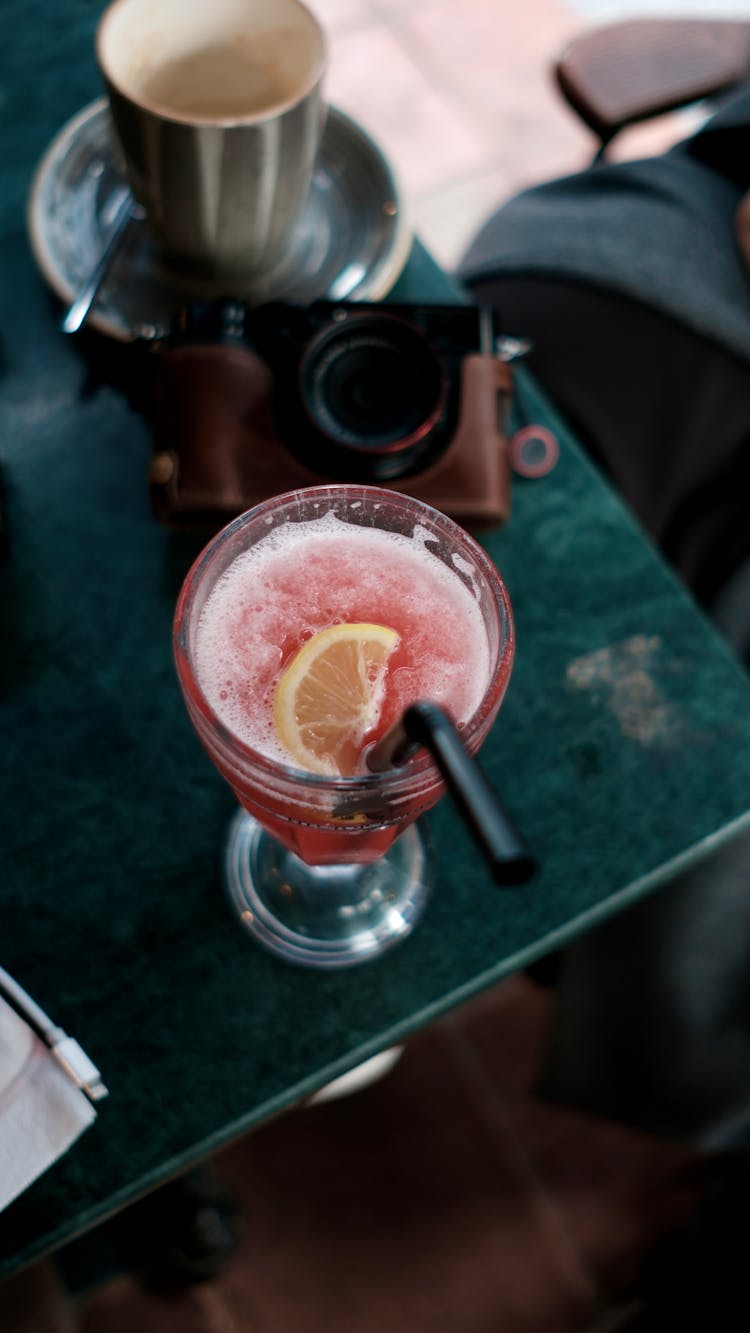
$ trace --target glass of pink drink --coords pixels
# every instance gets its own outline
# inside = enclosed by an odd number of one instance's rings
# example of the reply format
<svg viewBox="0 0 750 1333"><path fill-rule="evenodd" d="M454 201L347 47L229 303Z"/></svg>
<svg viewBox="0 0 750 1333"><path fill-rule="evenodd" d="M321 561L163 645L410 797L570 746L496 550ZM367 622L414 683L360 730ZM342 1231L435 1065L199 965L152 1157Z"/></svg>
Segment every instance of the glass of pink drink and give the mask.
<svg viewBox="0 0 750 1333"><path fill-rule="evenodd" d="M507 686L514 656L513 616L505 587L490 557L456 523L425 504L394 492L364 485L317 486L275 497L237 518L208 544L186 577L175 612L174 647L178 677L192 723L209 756L235 792L241 807L230 828L225 865L229 896L249 933L279 956L315 967L348 966L374 956L407 935L421 915L429 892L428 857L415 820L436 803L446 789L426 751L385 772L368 771L367 755L412 702L428 700L441 704L458 725L467 749L475 754L493 724ZM341 774L303 771L284 750L274 724L273 698L279 678L306 639L334 624L364 624L389 627L400 636L388 663L378 716L347 759Z"/></svg>

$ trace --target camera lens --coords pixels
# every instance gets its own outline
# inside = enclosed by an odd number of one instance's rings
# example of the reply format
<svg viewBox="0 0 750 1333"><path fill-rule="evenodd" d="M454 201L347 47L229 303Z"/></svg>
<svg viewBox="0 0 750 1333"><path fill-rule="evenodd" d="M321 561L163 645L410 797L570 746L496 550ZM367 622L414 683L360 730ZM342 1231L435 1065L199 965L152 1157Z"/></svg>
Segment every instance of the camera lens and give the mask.
<svg viewBox="0 0 750 1333"><path fill-rule="evenodd" d="M443 411L446 387L441 361L421 333L401 319L383 315L354 316L332 324L308 345L301 366L301 392L307 414L316 429L331 445L359 454L361 467L373 478L385 479L406 473L430 446L432 432Z"/></svg>

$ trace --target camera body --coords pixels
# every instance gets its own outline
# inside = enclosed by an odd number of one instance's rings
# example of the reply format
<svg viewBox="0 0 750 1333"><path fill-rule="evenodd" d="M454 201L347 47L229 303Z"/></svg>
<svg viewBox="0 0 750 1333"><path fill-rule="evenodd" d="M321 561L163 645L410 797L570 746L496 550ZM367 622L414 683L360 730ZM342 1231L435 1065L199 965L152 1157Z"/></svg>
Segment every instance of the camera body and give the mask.
<svg viewBox="0 0 750 1333"><path fill-rule="evenodd" d="M213 527L275 493L328 481L353 481L381 485L419 497L471 528L495 526L508 516L509 470L505 418L511 387L510 368L495 355L492 312L472 305L407 305L319 301L304 307L276 301L253 309L239 300L190 305L181 311L166 342L159 347L150 489L156 516L171 524Z"/></svg>

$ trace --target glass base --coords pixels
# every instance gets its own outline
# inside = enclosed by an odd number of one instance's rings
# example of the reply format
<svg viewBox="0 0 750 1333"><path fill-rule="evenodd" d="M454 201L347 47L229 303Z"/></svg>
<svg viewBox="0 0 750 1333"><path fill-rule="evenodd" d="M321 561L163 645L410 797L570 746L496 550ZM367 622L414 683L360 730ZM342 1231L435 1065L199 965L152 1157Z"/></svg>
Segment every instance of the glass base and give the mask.
<svg viewBox="0 0 750 1333"><path fill-rule="evenodd" d="M268 950L288 960L315 968L349 967L374 957L406 937L422 914L429 892L426 851L419 830L412 824L393 844L384 856L369 864L310 866L280 844L253 818L241 809L230 825L225 865L228 895L245 928Z"/></svg>

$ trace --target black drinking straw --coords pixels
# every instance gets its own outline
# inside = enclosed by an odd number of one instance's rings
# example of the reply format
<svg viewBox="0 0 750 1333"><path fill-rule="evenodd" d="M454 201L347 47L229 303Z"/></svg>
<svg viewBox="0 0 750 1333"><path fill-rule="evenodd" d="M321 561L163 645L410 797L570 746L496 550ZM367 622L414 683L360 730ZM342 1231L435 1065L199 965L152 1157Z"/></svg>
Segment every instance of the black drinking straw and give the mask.
<svg viewBox="0 0 750 1333"><path fill-rule="evenodd" d="M419 702L409 707L401 719L372 750L368 758L369 768L378 771L403 763L416 748L424 746L432 756L458 809L486 859L496 882L504 887L527 882L535 872L535 862L518 831L474 758L469 754L455 725L442 708L431 702Z"/></svg>

